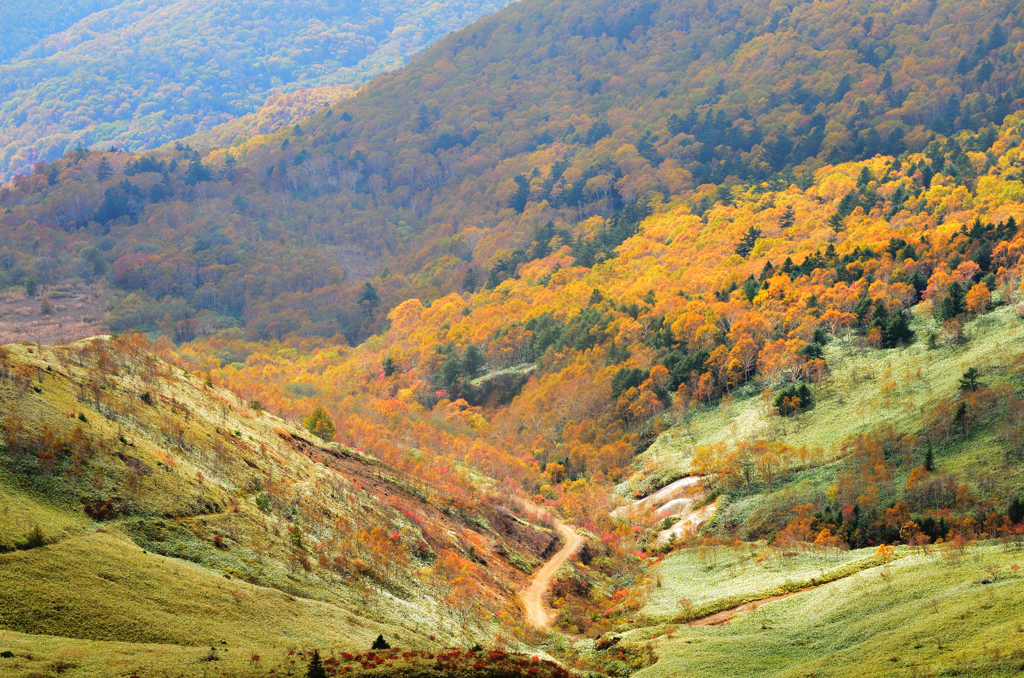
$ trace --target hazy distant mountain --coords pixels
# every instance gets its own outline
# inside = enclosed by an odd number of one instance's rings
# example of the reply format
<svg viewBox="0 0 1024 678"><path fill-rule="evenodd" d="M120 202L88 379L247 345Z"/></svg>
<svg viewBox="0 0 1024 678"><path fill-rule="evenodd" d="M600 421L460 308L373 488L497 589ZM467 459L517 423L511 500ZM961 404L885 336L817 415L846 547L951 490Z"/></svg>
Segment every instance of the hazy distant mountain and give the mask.
<svg viewBox="0 0 1024 678"><path fill-rule="evenodd" d="M502 0L460 0L444 3L409 0L298 0L290 2L261 3L245 0L65 0L36 7L20 0L0 18L4 33L0 70L0 177L26 171L38 159L52 160L75 146L116 145L131 150L150 148L256 111L272 93L297 89L359 82L404 64L410 56L439 38L502 6Z"/></svg>

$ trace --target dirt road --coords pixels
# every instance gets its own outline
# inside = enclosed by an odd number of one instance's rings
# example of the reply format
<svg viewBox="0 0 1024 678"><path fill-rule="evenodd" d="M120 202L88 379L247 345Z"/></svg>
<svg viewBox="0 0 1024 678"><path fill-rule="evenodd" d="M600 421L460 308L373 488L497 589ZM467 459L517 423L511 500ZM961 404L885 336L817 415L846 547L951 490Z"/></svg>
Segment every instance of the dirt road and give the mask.
<svg viewBox="0 0 1024 678"><path fill-rule="evenodd" d="M524 604L527 623L532 627L543 630L549 629L554 620L555 615L554 611L548 608L544 599L558 568L572 556L582 546L582 538L571 528L561 523L556 521L554 527L565 543L561 549L539 569L535 571L529 587L519 595Z"/></svg>

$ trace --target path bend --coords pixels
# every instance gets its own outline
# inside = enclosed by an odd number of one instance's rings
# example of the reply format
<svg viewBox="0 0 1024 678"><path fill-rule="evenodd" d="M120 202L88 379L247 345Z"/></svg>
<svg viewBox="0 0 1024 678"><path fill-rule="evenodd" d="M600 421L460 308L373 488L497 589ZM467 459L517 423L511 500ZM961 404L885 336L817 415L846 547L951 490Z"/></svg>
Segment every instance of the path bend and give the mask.
<svg viewBox="0 0 1024 678"><path fill-rule="evenodd" d="M524 605L527 623L535 629L546 630L551 627L555 619L555 612L546 605L544 600L556 572L560 566L579 550L582 545L582 538L570 527L556 520L555 529L565 542L562 548L534 573L528 588L521 592L520 597Z"/></svg>

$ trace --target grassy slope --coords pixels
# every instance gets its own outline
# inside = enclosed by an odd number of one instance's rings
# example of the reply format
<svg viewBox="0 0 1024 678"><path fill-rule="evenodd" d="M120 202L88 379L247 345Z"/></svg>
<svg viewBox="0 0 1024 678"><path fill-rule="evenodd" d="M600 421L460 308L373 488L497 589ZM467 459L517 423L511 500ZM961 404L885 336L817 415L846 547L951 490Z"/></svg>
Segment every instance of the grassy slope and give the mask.
<svg viewBox="0 0 1024 678"><path fill-rule="evenodd" d="M677 626L672 638L661 636L654 643L660 662L639 673L638 677L723 675L743 676L1016 675L1024 661L1024 589L1019 571L1010 570L1011 565L1024 561L1024 554L993 544L978 546L958 562L951 562L936 554L912 553L885 566L868 569L850 577L737 615L729 624L718 627ZM637 643L663 632L663 627L633 631L626 640ZM993 584L980 584L992 564L1001 567L1000 578Z"/></svg>
<svg viewBox="0 0 1024 678"><path fill-rule="evenodd" d="M0 630L0 647L11 653L11 657L0 657L0 675L21 678L37 678L57 674L77 678L103 678L107 676L132 676L162 678L265 678L305 675L310 658L310 649L299 646L272 649L217 644L211 648L199 648L174 645L93 641L74 641L54 636L35 636ZM393 650L374 654L376 661L374 665L362 665L368 654L365 649L354 653L359 659L346 659L342 648L319 648L324 666L351 676L371 676L375 678L503 678L526 675L536 678L568 678L568 672L550 661L542 661L535 655L483 652L472 654L460 652L456 659L451 650L412 651L395 646Z"/></svg>
<svg viewBox="0 0 1024 678"><path fill-rule="evenodd" d="M1010 572L1010 565L1024 561L1024 555L988 543L957 563L900 548L902 559L878 568L873 549L833 553L805 552L789 558L777 554L757 564L755 554L773 554L754 545L747 549L689 549L672 553L655 570L662 586L653 589L639 627L625 635L624 648L639 647L653 636L661 660L638 676L769 675L953 675L954 666L963 666L964 675L1014 675L1024 667L1024 601L1019 572ZM637 462L638 472L619 488L622 494L662 484L667 479L688 473L694 446L764 437L818 449L822 465L792 474L775 491L822 492L834 479L844 438L888 423L905 433L919 433L934 399L955 395L959 377L970 367L978 367L991 383L1008 377L1001 370L1024 352L1020 320L1011 308L1001 308L967 324L968 344L927 350L924 337L935 328L932 319L920 316L915 322L919 341L907 348L887 351L865 350L849 340L836 340L825 349L833 377L814 389L817 406L797 419L771 420L765 400L756 392L738 393L734 402L694 411L682 424L667 431ZM994 491L1002 498L1021 492L1024 482L1019 464L1002 468L1002 448L991 426L983 426L973 434L936 447L936 465L969 478L980 468L996 469ZM845 575L840 580L742 614L723 627L678 626L673 638L662 636L664 625L680 617L679 598L690 599L693 614L707 614L816 583L829 573ZM733 500L730 517L738 521L771 504L772 495L764 491ZM999 565L1005 578L987 587L976 583L991 564ZM589 642L579 645L589 655Z"/></svg>
<svg viewBox="0 0 1024 678"><path fill-rule="evenodd" d="M752 600L759 600L791 590L813 586L812 580L830 579L837 574L843 574L876 564L873 549L865 550L816 552L810 551L787 557L752 543L748 552L721 547L679 550L669 554L658 570L662 580L661 586L654 589L643 612L650 621L669 622L680 613L679 600L685 598L693 605L692 616L698 617Z"/></svg>
<svg viewBox="0 0 1024 678"><path fill-rule="evenodd" d="M368 648L379 632L396 639L404 636L418 646L424 641L397 627L356 616L340 606L296 597L274 589L252 585L237 579L231 579L196 564L144 551L122 535L99 531L42 548L8 554L2 562L2 579L7 592L0 614L0 627L23 632L99 640L175 644L201 647L226 643L230 647L269 648L303 643L323 648L344 645Z"/></svg>
<svg viewBox="0 0 1024 678"><path fill-rule="evenodd" d="M966 326L971 341L961 346L946 345L932 351L926 348L927 333L938 329L931 317L918 317L912 325L917 332L916 342L909 347L887 350L861 349L850 339L836 340L825 347L825 355L833 375L813 390L816 400L815 407L796 418L773 422L767 405L758 393L741 390L733 402L694 411L688 423L669 429L637 461L636 467L649 466L663 472L688 473L694 446L773 436L790 445L822 449L827 458L837 456L840 442L848 436L889 422L898 429L913 431L920 423L920 408L936 397L955 395L959 377L972 365L983 371L1007 363L1024 352L1020 338L1024 325L1008 306L980 317Z"/></svg>
<svg viewBox="0 0 1024 678"><path fill-rule="evenodd" d="M437 648L442 641L461 641L467 629L437 601L443 593L424 585L411 571L430 566L430 559L417 560L384 581L318 568L316 544L328 539L359 540L358 530L382 526L399 531L404 544L427 540L433 549L464 549L464 541L488 556L484 595L493 597L496 608L523 577L508 563L490 553L496 536L407 493L408 481L392 480L376 461L335 445L333 458L308 435L278 418L246 408L230 393L204 386L201 380L158 362L156 378L146 378L140 357L126 358L108 346L107 357L118 365L115 371L101 371L69 349L18 344L7 347L8 376L0 379L0 426L15 416L33 433L45 423L63 437L80 425L98 448L82 481L71 491L67 461L60 462L50 477L24 471L35 466L34 454L12 474L9 456L0 473L0 541L11 545L38 525L52 543L42 548L0 554L0 590L6 591L0 611L0 630L66 636L77 641L3 635L44 652L120 654L123 648L79 641L109 641L205 647L226 640L226 647L267 654L289 645L365 651L379 632L408 648ZM127 498L133 514L110 522L94 522L83 513L78 496ZM296 566L290 530L301 526L313 571ZM117 455L137 459L149 469L131 489L129 468ZM99 405L80 386L94 376L106 384ZM272 494L275 507L262 512L254 502L261 487ZM194 651L156 650L169 667ZM403 500L418 522L380 501ZM150 391L153 405L144 404L137 396ZM369 566L381 573L389 564L370 561ZM214 535L221 535L223 547L214 545ZM469 516L485 527L487 519ZM506 547L520 548L509 538Z"/></svg>
<svg viewBox="0 0 1024 678"><path fill-rule="evenodd" d="M825 348L833 376L813 389L816 400L815 408L791 419L769 417L769 407L762 395L741 391L733 402L694 411L685 422L668 430L633 465L640 470L617 489L624 496L640 488L649 490L674 477L688 474L694 446L765 437L818 451L812 467L788 473L771 494L762 487L755 494L730 498L728 519L741 522L791 492L808 502L835 482L843 439L888 424L904 434L918 434L926 424L926 416L937 398L955 396L959 378L971 366L979 368L989 384L1008 377L1001 370L1024 352L1024 344L1019 341L1024 324L1011 307L1003 307L972 321L965 326L970 341L963 345L943 345L933 350L927 349L925 338L935 327L931 317L915 320L918 341L910 347L883 351L860 348L849 339L835 340ZM936 465L942 470L962 472L963 481L975 484L981 470L1002 466L1002 447L990 423L977 428L968 438L956 437L935 447ZM1024 469L1012 464L994 473L987 495L994 492L1007 500L1024 489ZM911 468L898 469L896 482L905 483Z"/></svg>

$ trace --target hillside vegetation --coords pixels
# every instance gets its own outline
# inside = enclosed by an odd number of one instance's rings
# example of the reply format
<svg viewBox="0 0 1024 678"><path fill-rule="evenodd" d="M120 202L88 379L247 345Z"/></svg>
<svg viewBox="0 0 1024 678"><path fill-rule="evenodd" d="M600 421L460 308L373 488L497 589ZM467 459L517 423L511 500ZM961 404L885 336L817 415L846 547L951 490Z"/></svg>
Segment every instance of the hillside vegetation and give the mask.
<svg viewBox="0 0 1024 678"><path fill-rule="evenodd" d="M154 330L167 313L176 322L204 315L203 332L239 325L259 339L343 334L354 343L382 329L386 311L411 296L429 300L464 289L493 288L524 262L541 258L570 242L578 264L590 267L632 235L641 217L673 197L693 198L695 212L707 211L719 198L706 184L771 182L774 189L807 184L816 168L860 158L924 151L935 135L999 124L1018 101L1019 41L1024 36L1013 4L965 7L955 2L870 8L847 2L815 2L777 11L765 3L718 3L712 8L684 3L554 3L531 0L515 4L438 43L401 73L379 79L365 91L271 137L258 137L224 150L195 154L182 145L148 159L73 153L18 180L3 197L6 230L35 221L49 238L11 239L5 274L15 284L35 275L40 283L104 274L141 301L118 312L118 327ZM955 170L959 183L970 182L978 169L963 161ZM372 291L361 284L379 275Z"/></svg>
<svg viewBox="0 0 1024 678"><path fill-rule="evenodd" d="M199 137L145 155L76 151L4 186L0 283L42 297L62 283L107 281L119 297L105 322L118 337L62 349L13 346L5 444L14 524L1 539L23 559L45 535L66 535L37 562L62 573L73 566L78 538L100 554L111 538L261 587L312 599L382 625L404 622L410 648L430 648L422 634L543 649L573 668L612 675L893 674L1009 673L1021 664L1019 559L1024 536L1024 194L1020 16L1012 4L811 2L790 8L764 3L547 2L522 0L440 41L407 66L281 131L210 150ZM573 525L585 543L552 582L555 634L522 630L513 595L556 545L549 529L517 506L542 505ZM85 424L104 426L104 463L79 475L79 453ZM684 477L688 494L654 509L617 510ZM320 432L322 443L263 412ZM44 624L25 597L18 617ZM94 529L111 512L110 533ZM153 364L161 387L145 382Z"/></svg>
<svg viewBox="0 0 1024 678"><path fill-rule="evenodd" d="M525 0L446 38L398 73L377 79L364 91L270 137L241 140L229 149L195 152L184 144L144 158L74 152L17 180L2 195L8 255L2 273L10 284L104 275L133 297L115 313L112 325L175 334L173 323L189 321L176 335L181 339L235 325L262 341L293 334L328 337L342 333L353 344L383 329L387 311L412 296L430 302L454 291L491 289L526 264L571 243L576 265L592 268L634 232L641 218L675 198L690 199L698 217L723 198L709 185L768 185L775 192L794 184L806 189L822 166L925 150L934 138L964 130L983 132L969 152L986 154L1005 115L1017 107L1022 37L1016 6L1002 2L967 7L955 2L867 5L845 2L816 2L775 9L767 3L577 3ZM929 164L915 184L924 189L938 172L967 187L988 169L957 155L945 169ZM903 207L905 192L885 212ZM847 201L840 217L857 207Z"/></svg>
<svg viewBox="0 0 1024 678"><path fill-rule="evenodd" d="M515 516L500 493L480 491L469 501L449 495L441 486L387 468L371 457L318 439L154 357L131 340L94 339L66 347L11 345L0 350L0 401L4 413L0 451L0 579L6 593L0 619L4 640L21 637L8 632L107 642L229 648L234 655L271 654L285 648L333 648L364 653L378 634L384 634L394 646L436 652L448 644L503 637L513 643L520 614L513 597L528 568L556 546L551 530Z"/></svg>
<svg viewBox="0 0 1024 678"><path fill-rule="evenodd" d="M6 35L0 59L0 178L30 171L36 161L51 161L78 147L115 147L127 150L145 150L259 111L258 118L235 130L266 133L291 120L264 102L301 87L310 105L288 109L298 117L310 114L325 95L339 98L338 86L358 83L398 67L436 39L498 9L502 3L472 0L465 2L334 2L295 0L271 4L231 0L143 2L136 0L58 1L31 8L17 0L0 21ZM324 88L317 97L306 90Z"/></svg>
<svg viewBox="0 0 1024 678"><path fill-rule="evenodd" d="M0 28L3 32L4 40L0 48L0 63L8 62L16 57L24 50L44 38L67 29L77 21L93 13L114 5L119 0L57 0L53 2L40 3L27 0L10 0L4 4L4 12L0 20Z"/></svg>
<svg viewBox="0 0 1024 678"><path fill-rule="evenodd" d="M965 557L900 549L895 559L826 586L810 590L739 615L726 626L695 626L667 623L630 632L616 648L596 655L607 657L651 641L660 661L634 675L642 677L719 675L740 676L910 676L915 675L1016 676L1024 656L1024 635L1021 624L1021 553L992 545L978 547ZM714 577L728 570L762 570L762 566L744 559L744 554L726 553L711 568ZM708 568L700 565L698 577L708 576ZM679 588L692 590L693 578ZM760 572L760 576L770 582L771 574ZM662 565L671 572L671 558Z"/></svg>

